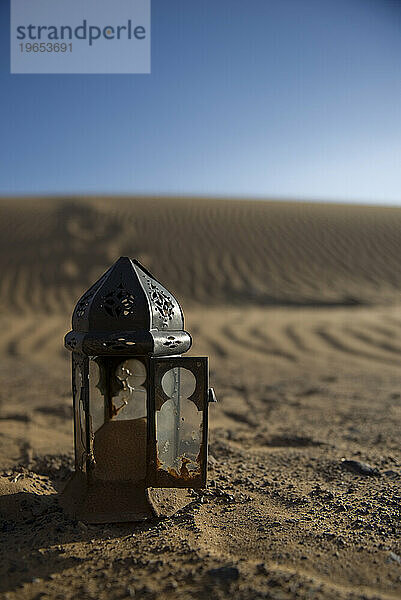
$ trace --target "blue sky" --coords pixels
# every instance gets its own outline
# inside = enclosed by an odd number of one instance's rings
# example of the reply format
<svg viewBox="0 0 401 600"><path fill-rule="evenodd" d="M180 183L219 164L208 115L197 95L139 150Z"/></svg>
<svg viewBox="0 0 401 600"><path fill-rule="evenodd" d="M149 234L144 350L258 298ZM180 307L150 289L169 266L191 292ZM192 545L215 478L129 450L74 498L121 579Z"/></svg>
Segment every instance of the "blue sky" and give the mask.
<svg viewBox="0 0 401 600"><path fill-rule="evenodd" d="M10 75L9 54L9 1L1 0L0 15L2 27L0 62L0 194L167 194L302 198L401 204L401 0L152 0L152 75Z"/></svg>

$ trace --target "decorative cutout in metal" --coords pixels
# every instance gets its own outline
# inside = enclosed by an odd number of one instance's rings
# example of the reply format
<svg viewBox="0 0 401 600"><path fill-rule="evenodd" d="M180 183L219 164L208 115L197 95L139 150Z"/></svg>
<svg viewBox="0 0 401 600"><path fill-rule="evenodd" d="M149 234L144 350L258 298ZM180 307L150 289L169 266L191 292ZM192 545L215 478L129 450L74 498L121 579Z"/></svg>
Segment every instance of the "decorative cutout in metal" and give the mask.
<svg viewBox="0 0 401 600"><path fill-rule="evenodd" d="M88 309L94 296L99 289L105 278L107 273L105 273L81 298L78 302L75 309L75 314L80 318L85 318L87 315Z"/></svg>
<svg viewBox="0 0 401 600"><path fill-rule="evenodd" d="M125 288L123 284L119 284L117 289L109 292L105 295L103 301L104 309L111 317L117 317L133 315L135 307L135 299L134 295L128 292Z"/></svg>
<svg viewBox="0 0 401 600"><path fill-rule="evenodd" d="M76 307L76 315L80 318L86 317L85 316L86 312L90 304L90 301L94 295L96 291L97 290L89 290L81 299L78 303Z"/></svg>
<svg viewBox="0 0 401 600"><path fill-rule="evenodd" d="M174 305L172 300L173 299L160 289L148 279L147 282L150 292L150 297L154 304L156 309L160 315L162 319L164 324L167 325L169 320L173 319L174 311Z"/></svg>
<svg viewBox="0 0 401 600"><path fill-rule="evenodd" d="M170 348L175 348L179 346L180 345L180 341L173 336L168 336L167 340L163 342L163 345Z"/></svg>

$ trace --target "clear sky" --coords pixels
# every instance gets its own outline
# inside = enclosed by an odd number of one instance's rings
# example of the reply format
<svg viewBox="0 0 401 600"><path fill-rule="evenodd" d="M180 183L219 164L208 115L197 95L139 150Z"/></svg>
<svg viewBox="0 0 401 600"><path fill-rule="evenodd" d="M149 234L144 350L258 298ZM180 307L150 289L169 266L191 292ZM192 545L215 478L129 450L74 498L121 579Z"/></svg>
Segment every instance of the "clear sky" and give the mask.
<svg viewBox="0 0 401 600"><path fill-rule="evenodd" d="M0 0L1 37L0 43L0 194L137 194L146 193L305 198L401 204L401 0L152 0L152 75L9 75L9 0Z"/></svg>

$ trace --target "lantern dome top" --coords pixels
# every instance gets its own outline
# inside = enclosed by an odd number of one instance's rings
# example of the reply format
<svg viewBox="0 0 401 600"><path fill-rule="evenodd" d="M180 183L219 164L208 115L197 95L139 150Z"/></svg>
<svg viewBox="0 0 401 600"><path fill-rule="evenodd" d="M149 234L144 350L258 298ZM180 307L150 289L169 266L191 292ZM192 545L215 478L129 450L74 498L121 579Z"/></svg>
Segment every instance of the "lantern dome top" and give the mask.
<svg viewBox="0 0 401 600"><path fill-rule="evenodd" d="M181 354L191 347L191 337L184 329L184 321L182 309L175 297L162 286L149 271L136 260L121 256L80 299L74 310L72 320L72 331L66 335L65 344L68 349L82 352L89 355L108 354L121 354L134 355L145 354L162 355Z"/></svg>

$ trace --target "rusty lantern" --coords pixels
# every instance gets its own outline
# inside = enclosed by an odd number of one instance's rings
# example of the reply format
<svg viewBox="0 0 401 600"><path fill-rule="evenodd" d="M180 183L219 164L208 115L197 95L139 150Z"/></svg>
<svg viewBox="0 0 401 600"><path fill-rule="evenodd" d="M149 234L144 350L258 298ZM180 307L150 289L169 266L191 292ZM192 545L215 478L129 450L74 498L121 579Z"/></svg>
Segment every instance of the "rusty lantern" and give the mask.
<svg viewBox="0 0 401 600"><path fill-rule="evenodd" d="M205 487L207 468L208 402L215 400L213 389L208 388L208 357L181 357L191 347L191 337L184 329L183 313L177 301L138 261L122 257L77 301L72 320L73 330L65 336L65 345L72 353L72 377L75 435L75 472L62 495L64 507L77 518L89 522L116 522L141 520L174 512L191 500L187 489Z"/></svg>

